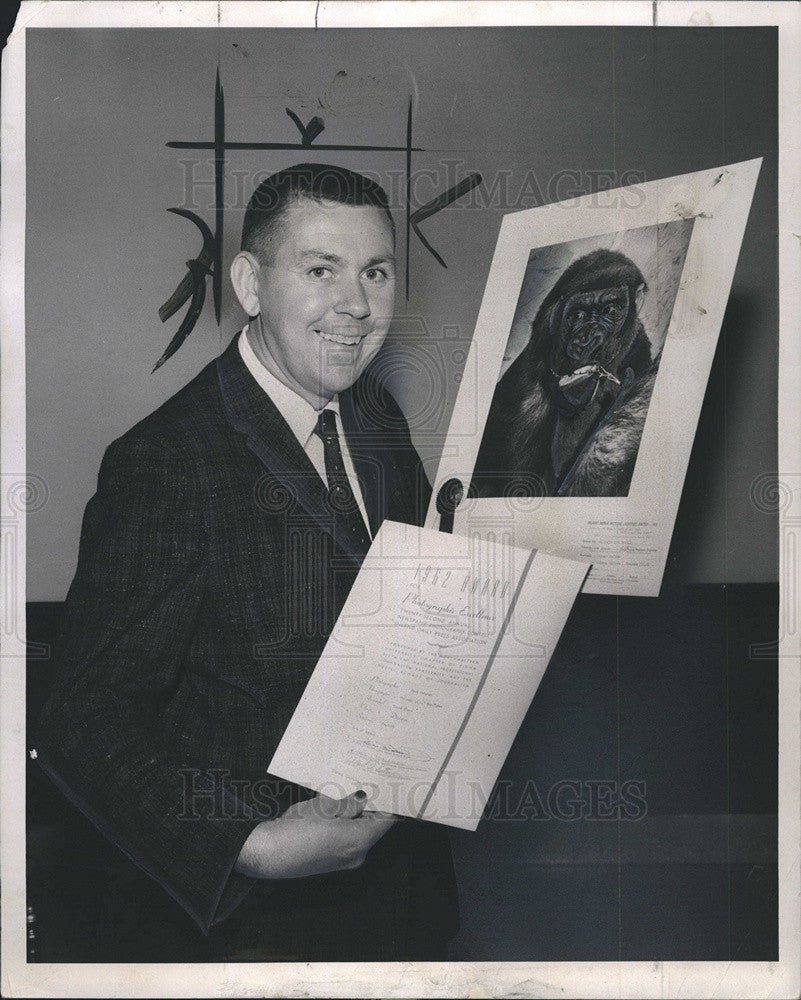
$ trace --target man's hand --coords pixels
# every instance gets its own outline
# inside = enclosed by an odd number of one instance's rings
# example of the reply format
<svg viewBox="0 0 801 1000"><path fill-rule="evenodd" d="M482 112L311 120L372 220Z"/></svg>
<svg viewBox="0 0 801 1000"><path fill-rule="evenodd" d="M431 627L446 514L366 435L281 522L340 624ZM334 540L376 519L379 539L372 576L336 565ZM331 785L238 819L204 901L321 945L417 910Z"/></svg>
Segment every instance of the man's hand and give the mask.
<svg viewBox="0 0 801 1000"><path fill-rule="evenodd" d="M391 814L365 811L365 795L358 792L340 800L318 795L292 806L276 820L265 821L253 830L240 851L234 870L250 877L271 879L300 877L360 867L370 849L393 825L397 817Z"/></svg>

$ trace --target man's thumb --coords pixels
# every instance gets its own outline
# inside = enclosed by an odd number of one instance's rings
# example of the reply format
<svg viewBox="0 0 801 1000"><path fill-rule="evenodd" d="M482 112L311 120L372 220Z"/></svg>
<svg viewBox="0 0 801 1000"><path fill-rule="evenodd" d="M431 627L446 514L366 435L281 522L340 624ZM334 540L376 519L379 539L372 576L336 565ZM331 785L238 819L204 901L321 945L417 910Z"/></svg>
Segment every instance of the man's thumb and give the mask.
<svg viewBox="0 0 801 1000"><path fill-rule="evenodd" d="M342 818L357 818L363 813L366 803L366 793L360 790L340 800L340 810L338 810L337 815Z"/></svg>

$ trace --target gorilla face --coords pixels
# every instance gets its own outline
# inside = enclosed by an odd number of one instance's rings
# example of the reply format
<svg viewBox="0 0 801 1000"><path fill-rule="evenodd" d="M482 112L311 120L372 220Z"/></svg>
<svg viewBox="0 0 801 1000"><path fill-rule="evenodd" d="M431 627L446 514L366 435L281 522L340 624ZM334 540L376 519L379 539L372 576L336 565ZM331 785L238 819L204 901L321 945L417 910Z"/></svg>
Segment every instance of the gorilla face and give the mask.
<svg viewBox="0 0 801 1000"><path fill-rule="evenodd" d="M616 373L617 363L625 357L636 336L636 308L632 317L633 296L627 283L613 287L576 292L562 299L554 310L552 321L557 326L552 331L552 370L560 375L569 374L584 366L595 363L612 373Z"/></svg>

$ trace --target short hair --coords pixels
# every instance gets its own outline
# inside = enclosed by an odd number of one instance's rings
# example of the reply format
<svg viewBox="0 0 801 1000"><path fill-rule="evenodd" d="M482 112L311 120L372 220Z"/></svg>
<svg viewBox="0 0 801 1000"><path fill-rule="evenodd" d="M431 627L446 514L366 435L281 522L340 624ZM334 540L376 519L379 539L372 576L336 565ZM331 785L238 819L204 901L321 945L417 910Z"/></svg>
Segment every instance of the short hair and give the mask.
<svg viewBox="0 0 801 1000"><path fill-rule="evenodd" d="M326 164L301 163L274 173L257 187L248 204L244 218L240 249L253 253L260 261L267 261L270 255L271 243L278 225L292 204L304 197L317 202L330 201L355 206L373 206L383 211L389 223L394 243L395 227L385 191L376 181L343 167Z"/></svg>

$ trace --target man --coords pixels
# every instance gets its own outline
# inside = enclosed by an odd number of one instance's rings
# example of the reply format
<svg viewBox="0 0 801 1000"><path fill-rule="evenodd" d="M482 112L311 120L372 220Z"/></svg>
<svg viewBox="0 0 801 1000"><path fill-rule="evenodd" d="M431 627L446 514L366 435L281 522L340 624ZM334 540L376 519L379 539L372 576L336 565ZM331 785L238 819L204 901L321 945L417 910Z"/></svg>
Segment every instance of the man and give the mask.
<svg viewBox="0 0 801 1000"><path fill-rule="evenodd" d="M371 812L357 793L337 803L266 775L266 769L382 519L421 522L430 491L396 402L365 371L386 337L394 306L394 229L385 194L376 183L342 168L304 164L274 174L257 189L245 214L241 249L231 268L232 283L250 322L223 354L161 407L108 448L84 520L77 573L68 596L54 689L42 715L40 759L51 777L95 825L192 916L208 942L180 928L177 960L240 958L335 960L440 958L455 926L454 885L445 829Z"/></svg>

